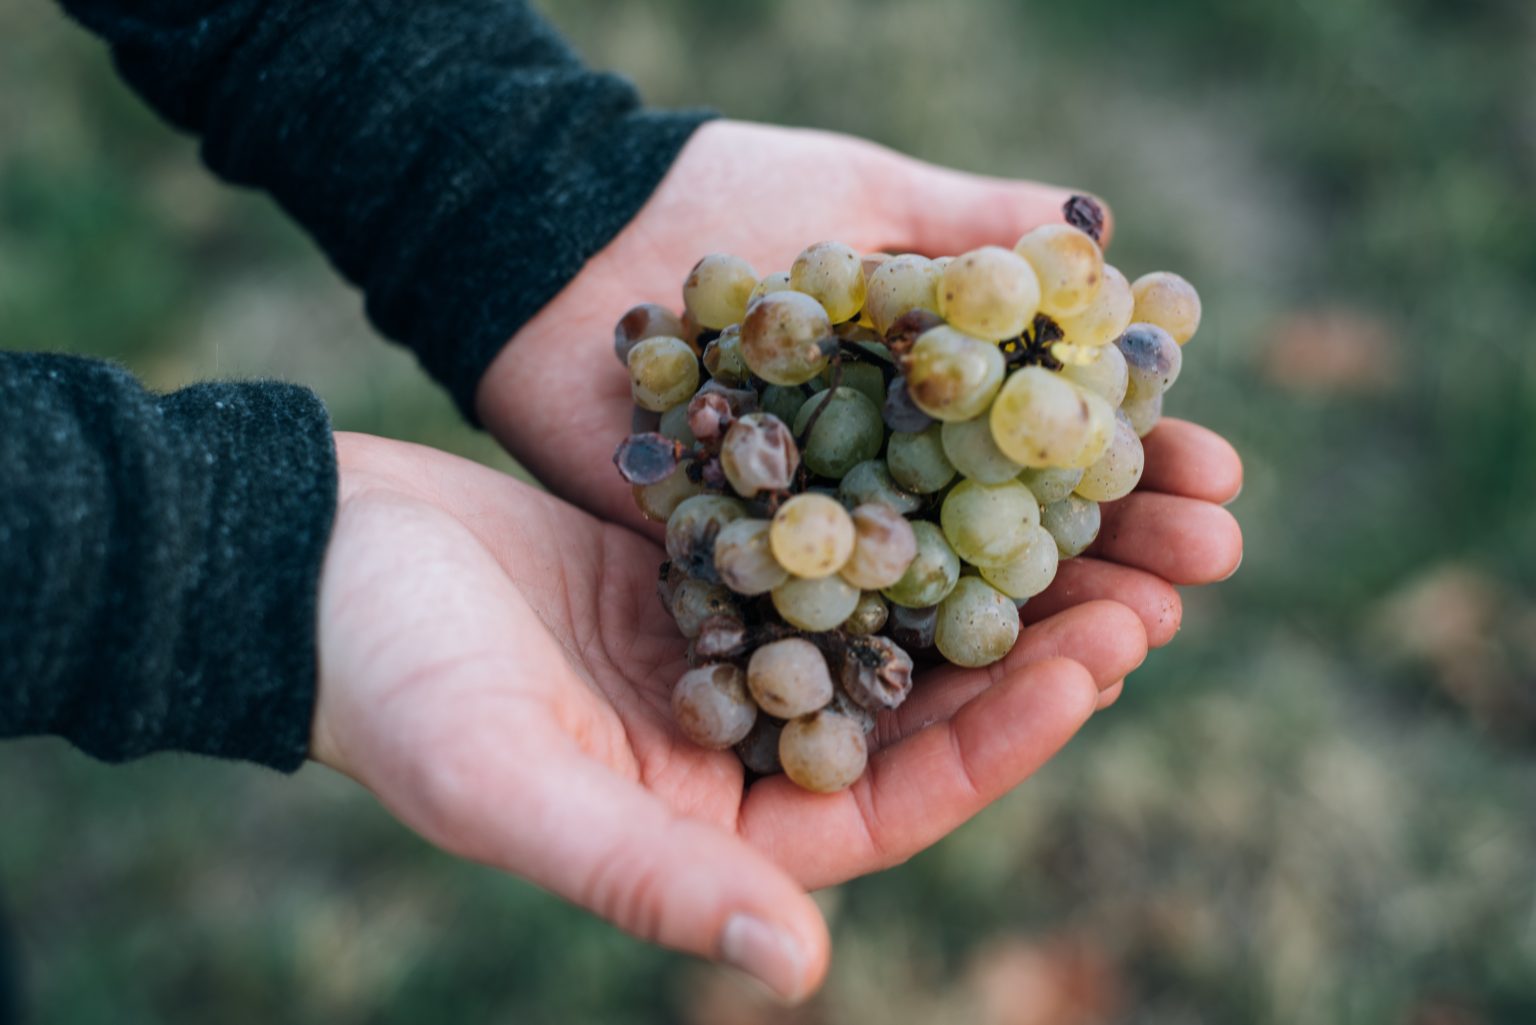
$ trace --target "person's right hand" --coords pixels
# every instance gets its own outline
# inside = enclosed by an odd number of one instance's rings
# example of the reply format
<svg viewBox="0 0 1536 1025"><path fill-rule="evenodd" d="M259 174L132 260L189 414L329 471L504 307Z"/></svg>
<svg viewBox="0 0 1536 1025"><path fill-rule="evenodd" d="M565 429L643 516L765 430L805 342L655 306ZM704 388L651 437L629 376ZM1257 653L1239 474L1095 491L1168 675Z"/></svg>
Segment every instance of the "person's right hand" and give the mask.
<svg viewBox="0 0 1536 1025"><path fill-rule="evenodd" d="M668 700L683 668L685 643L654 594L663 550L634 531L605 522L486 467L417 446L340 433L340 501L319 590L320 680L311 755L368 786L405 824L450 852L518 874L652 942L737 964L792 999L817 986L829 959L827 928L806 892L899 863L942 837L1034 772L1099 708L1115 699L1122 679L1178 626L1178 596L1161 575L1088 557L1065 563L1058 584L1023 609L1026 626L1009 657L983 670L946 667L923 671L907 704L880 717L867 774L850 789L830 796L805 793L780 776L748 785L735 755L696 748L674 726ZM1191 584L1227 576L1240 558L1241 540L1229 515L1215 505L1235 492L1241 471L1229 447L1204 429L1168 421L1148 437L1147 490L1107 508L1101 554Z"/></svg>

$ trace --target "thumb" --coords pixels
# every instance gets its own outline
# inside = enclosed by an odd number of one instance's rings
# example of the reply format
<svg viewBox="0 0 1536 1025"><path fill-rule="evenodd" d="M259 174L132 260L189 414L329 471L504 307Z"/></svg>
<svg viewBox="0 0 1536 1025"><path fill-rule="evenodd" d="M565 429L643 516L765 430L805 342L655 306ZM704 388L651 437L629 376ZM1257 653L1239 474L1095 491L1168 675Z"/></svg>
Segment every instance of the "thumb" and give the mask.
<svg viewBox="0 0 1536 1025"><path fill-rule="evenodd" d="M422 832L454 853L521 875L645 940L731 965L757 978L785 1000L801 1001L819 986L827 969L830 943L826 923L808 893L785 872L737 836L711 824L677 815L648 790L591 760L564 736L533 741L541 750L501 743L450 758L462 771L447 768L433 798L435 827Z"/></svg>
<svg viewBox="0 0 1536 1025"><path fill-rule="evenodd" d="M1032 181L1004 179L971 174L901 157L899 186L903 201L898 209L901 222L898 228L908 236L895 242L901 248L934 256L958 254L985 245L1011 246L1021 235L1045 223L1064 223L1064 204L1079 191ZM1113 218L1107 204L1097 199L1105 214L1101 244L1107 248L1113 231Z"/></svg>

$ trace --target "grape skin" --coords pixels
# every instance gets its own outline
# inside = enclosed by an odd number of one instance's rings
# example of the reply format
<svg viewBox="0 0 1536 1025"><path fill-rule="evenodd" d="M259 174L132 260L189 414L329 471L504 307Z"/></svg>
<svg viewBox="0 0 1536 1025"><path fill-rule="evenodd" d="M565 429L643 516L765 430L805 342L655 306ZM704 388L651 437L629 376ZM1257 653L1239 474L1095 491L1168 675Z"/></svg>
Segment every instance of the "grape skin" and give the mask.
<svg viewBox="0 0 1536 1025"><path fill-rule="evenodd" d="M1076 489L1077 494L1092 501L1103 502L1115 501L1131 493L1141 478L1145 463L1144 447L1127 416L1117 414L1115 434L1109 447L1101 458L1085 470L1084 476Z"/></svg>
<svg viewBox="0 0 1536 1025"><path fill-rule="evenodd" d="M690 572L697 574L707 558L709 572L713 572L712 546L716 535L726 524L747 515L745 504L734 498L709 493L692 496L680 502L667 521L665 544L669 558Z"/></svg>
<svg viewBox="0 0 1536 1025"><path fill-rule="evenodd" d="M637 406L655 412L663 412L689 400L699 385L698 359L691 347L680 338L661 336L644 339L630 349L627 360L631 381L632 399Z"/></svg>
<svg viewBox="0 0 1536 1025"><path fill-rule="evenodd" d="M817 579L836 573L848 560L853 551L855 540L854 524L847 510L835 499L812 493L801 493L783 503L773 517L769 537L774 556L791 573L800 578Z"/></svg>
<svg viewBox="0 0 1536 1025"><path fill-rule="evenodd" d="M674 719L683 733L700 746L717 750L731 747L747 737L757 719L758 708L747 691L744 674L738 667L728 664L717 664L688 670L679 680L672 693L671 703Z"/></svg>
<svg viewBox="0 0 1536 1025"><path fill-rule="evenodd" d="M1077 556L1089 547L1097 536L1101 522L1101 511L1097 503L1074 494L1058 502L1044 506L1041 511L1041 524L1051 535L1056 542L1061 558L1071 558Z"/></svg>
<svg viewBox="0 0 1536 1025"><path fill-rule="evenodd" d="M750 378L750 370L747 366L741 351L740 332L739 324L731 324L705 346L702 359L706 369L712 379L733 386L743 386Z"/></svg>
<svg viewBox="0 0 1536 1025"><path fill-rule="evenodd" d="M621 364L628 365L628 354L635 344L647 338L664 336L684 338L685 330L682 320L670 310L653 303L642 303L628 310L616 325L614 335L614 350Z"/></svg>
<svg viewBox="0 0 1536 1025"><path fill-rule="evenodd" d="M1027 543L1018 556L1003 565L979 570L981 578L1004 594L1015 600L1028 599L1044 591L1054 579L1059 566L1060 554L1054 537L1042 526L1035 526L1029 529Z"/></svg>
<svg viewBox="0 0 1536 1025"><path fill-rule="evenodd" d="M940 421L968 420L980 415L992 401L1003 381L1005 370L1004 360L998 346L948 326L941 326L924 333L911 350L905 373L909 393L914 404L926 414Z"/></svg>
<svg viewBox="0 0 1536 1025"><path fill-rule="evenodd" d="M745 414L731 424L721 444L720 461L722 470L735 492L747 498L753 498L761 491L782 491L788 489L793 481L801 457L789 429L774 415L763 413Z"/></svg>
<svg viewBox="0 0 1536 1025"><path fill-rule="evenodd" d="M1066 364L1061 371L1062 376L1083 388L1101 396L1113 407L1118 407L1126 396L1129 384L1129 373L1126 359L1119 345L1106 345L1093 350L1094 358L1089 362L1078 364Z"/></svg>
<svg viewBox="0 0 1536 1025"><path fill-rule="evenodd" d="M917 433L894 432L888 439L886 461L890 476L904 489L921 494L929 494L939 491L955 477L955 468L944 452L940 425L936 423L925 430Z"/></svg>
<svg viewBox="0 0 1536 1025"><path fill-rule="evenodd" d="M1158 271L1141 276L1131 287L1134 301L1133 319L1157 325L1167 331L1180 346L1187 343L1198 330L1202 317L1202 305L1198 292L1187 280L1172 272Z"/></svg>
<svg viewBox="0 0 1536 1025"><path fill-rule="evenodd" d="M918 512L924 505L923 498L900 488L895 482L885 462L879 459L871 459L857 465L844 475L839 483L838 496L848 508L852 508L872 502L883 503L904 516Z"/></svg>
<svg viewBox="0 0 1536 1025"><path fill-rule="evenodd" d="M868 750L864 731L860 723L850 716L836 711L824 710L787 722L780 736L779 757L784 773L795 783L804 789L820 793L831 793L850 787L863 773L867 764Z"/></svg>
<svg viewBox="0 0 1536 1025"><path fill-rule="evenodd" d="M955 586L960 574L960 559L948 543L939 527L929 521L914 521L912 525L917 545L917 554L900 580L882 591L886 599L897 605L919 608L938 604Z"/></svg>
<svg viewBox="0 0 1536 1025"><path fill-rule="evenodd" d="M1019 239L1014 249L1035 270L1040 286L1039 311L1054 318L1081 313L1093 300L1103 278L1104 259L1099 245L1084 232L1065 224L1047 224L1036 228Z"/></svg>
<svg viewBox="0 0 1536 1025"><path fill-rule="evenodd" d="M794 423L801 407L808 400L805 393L800 386L769 385L762 390L761 407L763 411L776 417L786 425Z"/></svg>
<svg viewBox="0 0 1536 1025"><path fill-rule="evenodd" d="M664 523L670 518L680 504L688 498L705 493L702 485L694 482L687 476L692 460L683 460L672 474L655 484L633 486L632 491L637 506L647 519Z"/></svg>
<svg viewBox="0 0 1536 1025"><path fill-rule="evenodd" d="M824 578L810 579L792 577L771 592L772 603L782 618L791 625L806 631L821 632L838 628L856 609L861 591L835 574Z"/></svg>
<svg viewBox="0 0 1536 1025"><path fill-rule="evenodd" d="M1012 648L1020 632L1019 612L1013 601L980 578L968 576L961 579L952 591L939 605L935 636L935 642L941 654L954 664L973 668L987 665L1002 659Z"/></svg>
<svg viewBox="0 0 1536 1025"><path fill-rule="evenodd" d="M1087 465L1100 456L1113 430L1113 411L1103 398L1040 366L1026 366L1010 375L991 408L990 425L999 450L1025 467Z"/></svg>
<svg viewBox="0 0 1536 1025"><path fill-rule="evenodd" d="M1128 398L1119 411L1127 418L1139 437L1145 437L1156 425L1161 417L1163 409L1163 396L1160 392L1143 397Z"/></svg>
<svg viewBox="0 0 1536 1025"><path fill-rule="evenodd" d="M815 645L801 638L788 638L760 646L752 655L747 668L746 683L761 710L778 718L788 719L807 714L826 706L832 700L833 690L832 678L824 656Z"/></svg>
<svg viewBox="0 0 1536 1025"><path fill-rule="evenodd" d="M866 288L862 259L856 251L843 243L828 241L815 244L802 251L793 264L790 273L790 282L793 289L811 296L821 303L833 324L853 319L865 302Z"/></svg>
<svg viewBox="0 0 1536 1025"><path fill-rule="evenodd" d="M814 298L795 291L782 291L766 294L749 307L741 328L741 342L743 358L754 373L770 384L783 385L800 385L816 377L827 365L828 357L820 343L831 335L831 323L825 310Z"/></svg>
<svg viewBox="0 0 1536 1025"><path fill-rule="evenodd" d="M851 361L846 356L841 368L840 387L853 389L871 401L878 413L885 401L887 389L885 377L879 366L870 363ZM818 394L830 386L832 377L838 373L837 368L829 365L816 382Z"/></svg>
<svg viewBox="0 0 1536 1025"><path fill-rule="evenodd" d="M887 260L871 273L868 280L865 310L877 331L884 335L899 317L913 309L925 309L938 313L937 291L939 272L931 260L916 254L903 254Z"/></svg>
<svg viewBox="0 0 1536 1025"><path fill-rule="evenodd" d="M1121 351L1126 360L1128 379L1126 400L1141 400L1153 393L1166 392L1177 381L1182 365L1182 349L1167 331L1156 325L1139 322L1132 325L1117 339L1115 347Z"/></svg>
<svg viewBox="0 0 1536 1025"><path fill-rule="evenodd" d="M1018 477L1023 468L999 449L993 437L988 414L984 414L972 420L943 423L941 427L941 442L945 455L962 476L985 484L999 484Z"/></svg>
<svg viewBox="0 0 1536 1025"><path fill-rule="evenodd" d="M723 583L736 593L746 595L764 594L787 581L789 574L773 555L769 540L770 521L755 519L738 519L721 528L714 545L715 566Z"/></svg>
<svg viewBox="0 0 1536 1025"><path fill-rule="evenodd" d="M744 259L730 254L711 254L702 258L692 269L684 285L683 294L685 308L702 328L719 330L742 319L758 279L755 269Z"/></svg>
<svg viewBox="0 0 1536 1025"><path fill-rule="evenodd" d="M669 610L683 636L688 639L697 638L705 620L717 615L736 615L735 601L730 591L722 585L691 577L682 581L674 592Z"/></svg>
<svg viewBox="0 0 1536 1025"><path fill-rule="evenodd" d="M1032 493L1015 479L995 486L968 480L960 483L947 496L941 508L941 523L944 536L956 553L972 565L980 567L1000 566L1015 558L1023 549L1029 538L1028 529L1039 524L1039 505Z"/></svg>
<svg viewBox="0 0 1536 1025"><path fill-rule="evenodd" d="M783 291L792 291L790 273L786 271L772 273L763 277L754 288L749 298L748 306L763 296L772 292Z"/></svg>
<svg viewBox="0 0 1536 1025"><path fill-rule="evenodd" d="M1079 314L1056 318L1057 324L1063 330L1065 342L1088 347L1096 347L1111 344L1133 320L1134 300L1130 285L1122 273L1112 265L1105 263L1103 280L1091 303Z"/></svg>
<svg viewBox="0 0 1536 1025"><path fill-rule="evenodd" d="M1083 468L1057 467L1026 469L1019 477L1020 482L1028 488L1042 506L1062 500L1074 491L1084 472Z"/></svg>
<svg viewBox="0 0 1536 1025"><path fill-rule="evenodd" d="M1020 335L1039 309L1040 285L1033 269L1017 252L997 246L985 246L959 256L943 270L938 287L939 313L956 328L974 336L996 342Z"/></svg>
<svg viewBox="0 0 1536 1025"><path fill-rule="evenodd" d="M878 454L885 435L879 408L860 392L848 387L840 387L831 392L818 393L801 406L794 424L795 436L802 439L804 461L811 471L823 477L839 479L857 464L873 458ZM804 433L813 415L817 418L808 436Z"/></svg>
<svg viewBox="0 0 1536 1025"><path fill-rule="evenodd" d="M856 539L852 555L840 571L846 581L864 590L875 590L893 585L902 578L917 553L917 541L911 525L901 514L884 504L872 503L856 507L851 513Z"/></svg>
<svg viewBox="0 0 1536 1025"><path fill-rule="evenodd" d="M865 590L861 595L854 610L843 624L842 629L850 635L873 635L883 628L889 617L889 608L884 600L876 593Z"/></svg>

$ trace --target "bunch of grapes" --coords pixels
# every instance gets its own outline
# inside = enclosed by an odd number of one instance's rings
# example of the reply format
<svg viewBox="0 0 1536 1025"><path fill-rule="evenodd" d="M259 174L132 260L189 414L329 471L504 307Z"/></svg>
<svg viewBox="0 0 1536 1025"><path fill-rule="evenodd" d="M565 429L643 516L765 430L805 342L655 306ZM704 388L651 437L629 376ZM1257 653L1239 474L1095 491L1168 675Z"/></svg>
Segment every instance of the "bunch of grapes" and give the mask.
<svg viewBox="0 0 1536 1025"><path fill-rule="evenodd" d="M700 746L734 750L754 774L782 772L806 789L827 792L849 786L863 773L876 712L898 707L912 689L913 652L972 667L993 663L1011 650L1020 630L1019 606L1051 584L1060 560L1081 554L1098 535L1101 503L1122 498L1137 485L1144 467L1141 438L1155 425L1201 316L1200 297L1184 278L1160 271L1131 282L1104 258L1098 243L1103 214L1093 200L1075 196L1066 206L1066 221L1029 231L1011 250L991 245L952 258L860 253L838 242L821 242L802 251L790 270L762 277L739 257L717 254L699 260L683 286L684 315L647 303L630 310L615 328L615 351L630 373L637 431L620 445L614 460L645 516L667 524L659 596L689 642L689 669L676 684L671 702L679 727Z"/></svg>

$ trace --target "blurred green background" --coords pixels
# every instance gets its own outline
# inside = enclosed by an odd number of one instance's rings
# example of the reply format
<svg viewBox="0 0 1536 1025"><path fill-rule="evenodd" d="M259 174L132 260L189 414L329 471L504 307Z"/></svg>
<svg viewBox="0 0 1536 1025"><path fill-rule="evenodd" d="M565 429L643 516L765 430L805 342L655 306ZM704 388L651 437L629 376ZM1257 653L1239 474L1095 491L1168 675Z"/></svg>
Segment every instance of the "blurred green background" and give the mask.
<svg viewBox="0 0 1536 1025"><path fill-rule="evenodd" d="M0 745L0 887L21 935L39 1023L770 1023L1385 1023L1471 1025L1536 1022L1536 8L1524 0L1202 0L1042 2L547 0L546 8L595 64L629 73L657 104L711 104L734 116L847 130L967 170L1068 182L1111 198L1119 217L1114 259L1132 273L1176 268L1200 285L1208 314L1170 408L1228 433L1247 459L1245 567L1230 583L1189 596L1184 631L1045 773L908 866L827 893L837 957L825 993L806 1009L784 1013L731 975L644 947L527 886L437 854L396 825L361 791L318 769L294 778L167 756L112 770L47 740ZM209 376L282 375L318 388L340 426L425 441L509 467L488 439L468 431L405 353L373 339L354 295L266 200L219 186L200 168L193 143L163 127L115 80L102 49L41 0L0 4L0 345L112 356L164 389Z"/></svg>

